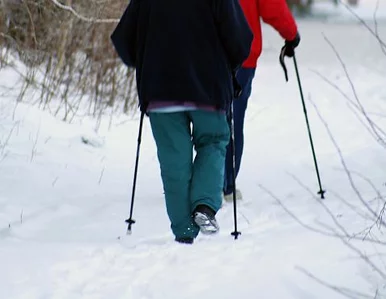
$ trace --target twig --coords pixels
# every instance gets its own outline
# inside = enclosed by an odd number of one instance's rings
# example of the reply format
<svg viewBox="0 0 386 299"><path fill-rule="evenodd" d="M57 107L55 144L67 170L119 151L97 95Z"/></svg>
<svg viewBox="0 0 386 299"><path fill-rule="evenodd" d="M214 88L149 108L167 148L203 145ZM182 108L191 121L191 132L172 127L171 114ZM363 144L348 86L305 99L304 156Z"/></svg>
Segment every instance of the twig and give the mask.
<svg viewBox="0 0 386 299"><path fill-rule="evenodd" d="M0 139L0 147L1 149L0 156L3 156L4 154L5 149L8 144L11 137L15 128L18 124L18 123L19 122L15 123L13 127L11 129L4 141L1 141Z"/></svg>
<svg viewBox="0 0 386 299"><path fill-rule="evenodd" d="M373 16L375 32L376 36L379 37L379 28L377 19L377 15L379 8L379 0L377 0L376 5L376 7ZM386 49L385 44L384 46L381 42L379 43L381 48L382 52L386 55ZM378 40L378 42L380 41L380 37Z"/></svg>
<svg viewBox="0 0 386 299"><path fill-rule="evenodd" d="M60 177L56 177L52 183L53 188L56 184L59 178Z"/></svg>
<svg viewBox="0 0 386 299"><path fill-rule="evenodd" d="M35 140L34 140L32 149L30 162L32 163L34 157L37 151L37 145L40 133L40 126L39 124L38 130L36 134Z"/></svg>
<svg viewBox="0 0 386 299"><path fill-rule="evenodd" d="M103 169L102 169L98 183L100 185L104 174L105 168L104 166Z"/></svg>
<svg viewBox="0 0 386 299"><path fill-rule="evenodd" d="M31 12L28 6L28 5L27 1L23 1L24 5L25 3L26 10L28 14L31 24L32 30L32 37L35 43L35 46L39 45L38 44L38 42L36 38L36 31L35 26Z"/></svg>

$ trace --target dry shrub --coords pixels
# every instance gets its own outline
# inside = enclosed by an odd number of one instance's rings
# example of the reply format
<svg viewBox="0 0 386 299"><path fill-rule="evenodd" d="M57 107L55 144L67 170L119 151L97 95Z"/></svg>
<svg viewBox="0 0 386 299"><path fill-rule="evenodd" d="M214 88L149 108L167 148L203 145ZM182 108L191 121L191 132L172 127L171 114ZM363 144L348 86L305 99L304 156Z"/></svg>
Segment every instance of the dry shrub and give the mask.
<svg viewBox="0 0 386 299"><path fill-rule="evenodd" d="M87 112L99 117L109 107L116 111L128 112L136 98L134 82L134 70L123 67L112 46L110 36L117 22L101 22L85 21L69 11L58 6L51 0L0 0L0 47L8 53L14 54L27 68L23 71L24 85L21 89L18 100L31 100L31 94L28 90L33 89L36 96L32 99L43 108L48 108L56 114L60 113L64 120L68 120L87 107ZM60 4L71 7L79 14L90 19L119 19L128 2L120 0L61 0Z"/></svg>

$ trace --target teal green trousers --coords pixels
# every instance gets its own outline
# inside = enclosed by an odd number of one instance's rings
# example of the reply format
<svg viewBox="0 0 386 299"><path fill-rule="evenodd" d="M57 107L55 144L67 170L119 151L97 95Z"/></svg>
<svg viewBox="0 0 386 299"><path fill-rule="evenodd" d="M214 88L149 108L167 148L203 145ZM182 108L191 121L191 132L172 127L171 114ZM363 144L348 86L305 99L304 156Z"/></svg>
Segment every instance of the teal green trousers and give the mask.
<svg viewBox="0 0 386 299"><path fill-rule="evenodd" d="M200 110L163 113L154 112L149 114L152 131L157 146L157 150L165 196L167 212L171 223L171 229L176 237L196 237L200 229L193 223L192 213L197 205L205 204L216 212L220 209L222 202L222 194L224 178L224 167L226 152L226 147L229 142L229 128L225 113ZM193 161L193 147L196 153Z"/></svg>

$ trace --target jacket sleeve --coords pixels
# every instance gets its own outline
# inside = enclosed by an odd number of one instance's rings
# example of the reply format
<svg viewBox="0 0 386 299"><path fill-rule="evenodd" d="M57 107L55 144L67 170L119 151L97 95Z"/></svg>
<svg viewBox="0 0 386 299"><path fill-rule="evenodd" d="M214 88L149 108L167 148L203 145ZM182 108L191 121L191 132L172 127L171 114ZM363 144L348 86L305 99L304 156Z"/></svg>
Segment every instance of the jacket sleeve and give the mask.
<svg viewBox="0 0 386 299"><path fill-rule="evenodd" d="M286 40L292 40L296 37L297 31L297 26L293 16L285 0L257 0L258 5L258 9L262 18L264 22L270 25L277 31L278 31L282 38Z"/></svg>
<svg viewBox="0 0 386 299"><path fill-rule="evenodd" d="M137 37L137 29L138 19L139 5L139 1L132 0L126 9L113 33L112 32L111 39L113 44L118 55L122 60L128 67L136 67Z"/></svg>
<svg viewBox="0 0 386 299"><path fill-rule="evenodd" d="M238 0L215 0L214 12L220 38L221 41L224 47L232 70L236 70L244 61L249 55L253 37L252 32L246 20L243 12L239 4Z"/></svg>

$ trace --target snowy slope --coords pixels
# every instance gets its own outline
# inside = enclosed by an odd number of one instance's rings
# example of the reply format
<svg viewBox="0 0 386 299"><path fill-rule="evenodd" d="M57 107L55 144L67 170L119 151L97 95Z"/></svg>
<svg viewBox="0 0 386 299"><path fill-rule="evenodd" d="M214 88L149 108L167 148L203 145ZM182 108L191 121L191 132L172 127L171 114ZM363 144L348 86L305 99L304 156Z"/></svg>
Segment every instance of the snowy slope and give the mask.
<svg viewBox="0 0 386 299"><path fill-rule="evenodd" d="M239 181L245 200L239 207L238 220L242 236L236 241L229 235L233 230L232 206L225 205L218 215L222 233L212 238L200 236L193 247L173 243L165 210L155 146L147 119L144 127L135 211L136 222L131 237L125 234L135 156L138 119L117 120L109 132L103 125L98 136L93 132L93 121L85 119L76 124L66 124L35 108L22 104L15 107L12 97L1 96L0 112L0 298L67 299L129 299L229 298L290 299L386 298L385 271L386 247L353 239L347 245L340 239L327 235L340 230L331 216L335 217L350 235L362 231L373 223L368 211L353 189L344 170L336 148L311 103L307 104L323 185L327 189L326 200L321 203L315 195L318 189L303 113L291 60L287 60L291 82L286 83L277 59L282 41L272 29L264 26L265 36L264 53L257 72L247 116L245 155ZM299 21L303 42L297 53L299 66L306 98L312 100L328 125L352 174L353 181L366 203L377 212L381 210L379 196L385 194L386 149L374 140L356 117L346 99L320 76L332 81L353 99L351 88L338 61L322 33L333 43L345 62L362 103L380 127L385 128L386 94L386 58L378 44L366 30L354 23L322 23L310 20ZM371 267L359 257L358 250L364 251L376 267ZM80 140L85 136L97 141L97 146L86 145ZM12 74L1 72L0 76L12 84ZM374 226L372 234L384 238ZM386 27L381 25L380 32L386 38ZM360 176L372 181L372 185ZM308 227L327 233L316 232Z"/></svg>

